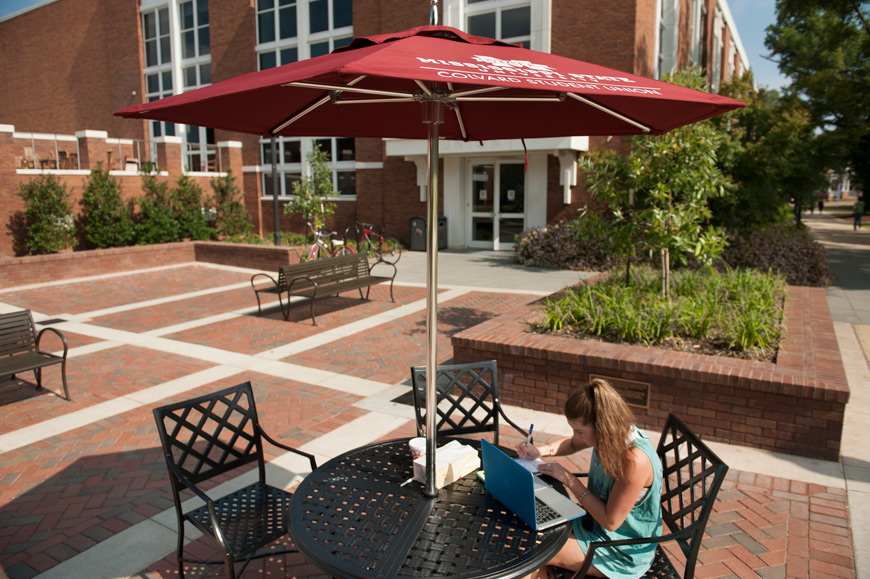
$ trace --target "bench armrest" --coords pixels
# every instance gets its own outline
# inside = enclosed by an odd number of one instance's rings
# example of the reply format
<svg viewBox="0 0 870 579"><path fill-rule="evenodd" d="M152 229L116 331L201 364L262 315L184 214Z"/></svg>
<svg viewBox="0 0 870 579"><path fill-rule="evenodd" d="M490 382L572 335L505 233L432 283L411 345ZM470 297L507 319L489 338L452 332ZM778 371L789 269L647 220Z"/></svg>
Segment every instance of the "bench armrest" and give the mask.
<svg viewBox="0 0 870 579"><path fill-rule="evenodd" d="M314 288L316 294L316 291L319 286L318 282L308 276L299 276L294 278L288 282L286 291L291 292L294 284L298 281L303 280L307 280Z"/></svg>
<svg viewBox="0 0 870 579"><path fill-rule="evenodd" d="M257 422L256 426L263 438L273 445L282 449L296 453L308 459L312 470L312 473L317 467L316 460L314 456L308 453L286 445L277 441L267 434Z"/></svg>
<svg viewBox="0 0 870 579"><path fill-rule="evenodd" d="M369 266L368 269L369 276L372 276L372 271L377 265L383 264L389 266L393 268L393 273L390 279L393 280L397 274L397 268L395 264L383 260L379 260Z"/></svg>
<svg viewBox="0 0 870 579"><path fill-rule="evenodd" d="M43 328L37 335L36 342L37 351L39 348L40 341L45 331L50 331L56 334L61 339L63 346L63 358L66 359L68 350L68 344L62 332L56 328L50 327Z"/></svg>
<svg viewBox="0 0 870 579"><path fill-rule="evenodd" d="M257 291L255 284L255 279L259 277L263 277L267 279L272 282L275 287L279 287L277 281L271 276L265 273L256 273L251 278L251 285L255 292Z"/></svg>

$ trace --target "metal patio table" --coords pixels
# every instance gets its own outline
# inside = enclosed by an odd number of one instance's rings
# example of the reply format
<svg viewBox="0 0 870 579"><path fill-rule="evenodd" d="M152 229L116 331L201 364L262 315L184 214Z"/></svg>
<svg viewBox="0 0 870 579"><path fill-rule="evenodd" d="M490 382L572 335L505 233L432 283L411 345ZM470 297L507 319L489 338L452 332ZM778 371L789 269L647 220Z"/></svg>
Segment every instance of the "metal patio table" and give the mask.
<svg viewBox="0 0 870 579"><path fill-rule="evenodd" d="M332 576L346 578L445 577L467 578L521 577L542 566L558 552L570 535L571 525L565 524L540 532L534 531L487 493L474 472L441 490L435 498L426 498L419 483L401 484L413 475L407 438L373 444L352 450L327 462L305 478L294 493L290 506L289 531L299 551ZM479 441L461 440L479 449Z"/></svg>

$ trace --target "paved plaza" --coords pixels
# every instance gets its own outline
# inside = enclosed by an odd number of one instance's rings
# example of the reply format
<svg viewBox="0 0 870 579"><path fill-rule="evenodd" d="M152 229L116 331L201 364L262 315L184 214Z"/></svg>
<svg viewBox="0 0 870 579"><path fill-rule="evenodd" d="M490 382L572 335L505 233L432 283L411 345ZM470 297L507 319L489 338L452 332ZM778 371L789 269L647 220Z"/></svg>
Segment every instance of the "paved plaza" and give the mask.
<svg viewBox="0 0 870 579"><path fill-rule="evenodd" d="M307 304L294 305L289 322L283 319L276 300L259 316L249 280L254 270L197 263L0 290L0 312L31 308L38 323L63 330L69 343L68 379L73 402L34 389L31 372L0 385L0 578L163 578L177 576L175 516L152 413L152 408L251 380L264 429L280 441L314 454L320 464L342 451L368 443L414 434L413 408L406 403L411 365L425 364L425 253L403 254L392 304L388 287L376 286L366 303L349 295L317 301L317 327L310 323ZM870 421L870 231L852 233L851 223L823 214L805 218L827 249L838 281L827 292L851 391L841 462L811 460L711 442L711 446L732 467L709 523L696 574L698 578L719 577L870 577L870 455L862 427ZM451 335L579 281L588 274L536 270L512 265L509 254L447 251L439 261L439 364L452 360ZM251 563L243 577L323 577L323 573L298 554L276 556ZM520 424L534 423L536 439L543 442L571 432L561 417L508 406L507 413ZM306 475L305 466L272 449L268 476L272 485L291 487ZM191 555L215 556L214 547L189 529ZM60 389L59 366L44 370L43 384L56 392ZM217 493L248 482L251 473L242 471L213 490ZM221 577L221 567L191 568L188 577ZM509 445L519 440L507 429L502 438ZM581 469L588 455L575 459Z"/></svg>

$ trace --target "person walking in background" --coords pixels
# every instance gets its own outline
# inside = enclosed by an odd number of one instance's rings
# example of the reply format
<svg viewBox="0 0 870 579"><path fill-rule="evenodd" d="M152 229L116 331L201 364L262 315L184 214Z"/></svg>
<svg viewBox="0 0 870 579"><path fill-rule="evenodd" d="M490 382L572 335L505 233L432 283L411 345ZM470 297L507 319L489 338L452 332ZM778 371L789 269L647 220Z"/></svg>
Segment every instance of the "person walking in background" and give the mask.
<svg viewBox="0 0 870 579"><path fill-rule="evenodd" d="M824 200L820 198L818 201L818 207L820 214L823 212L824 206Z"/></svg>
<svg viewBox="0 0 870 579"><path fill-rule="evenodd" d="M863 196L859 196L857 201L853 206L853 213L854 219L853 230L858 231L861 227L861 222L864 211L865 205L863 200Z"/></svg>

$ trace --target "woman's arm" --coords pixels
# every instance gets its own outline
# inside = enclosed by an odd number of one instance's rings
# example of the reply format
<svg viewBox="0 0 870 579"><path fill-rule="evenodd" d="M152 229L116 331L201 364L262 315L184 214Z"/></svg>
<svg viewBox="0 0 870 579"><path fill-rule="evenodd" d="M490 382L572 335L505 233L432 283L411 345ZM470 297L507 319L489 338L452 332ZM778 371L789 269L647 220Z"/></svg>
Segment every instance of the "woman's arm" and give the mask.
<svg viewBox="0 0 870 579"><path fill-rule="evenodd" d="M518 444L516 448L517 452L520 457L529 458L533 460L546 457L563 456L570 455L588 447L575 442L574 437L565 437L556 441L539 446L533 445L529 445L524 441Z"/></svg>
<svg viewBox="0 0 870 579"><path fill-rule="evenodd" d="M640 449L633 449L630 454L624 477L615 481L607 502L601 500L590 492L584 484L560 465L553 463L539 465L539 471L553 477L569 488L583 508L605 529L613 531L621 527L629 513L634 506L643 488L652 484L653 469L648 457Z"/></svg>

